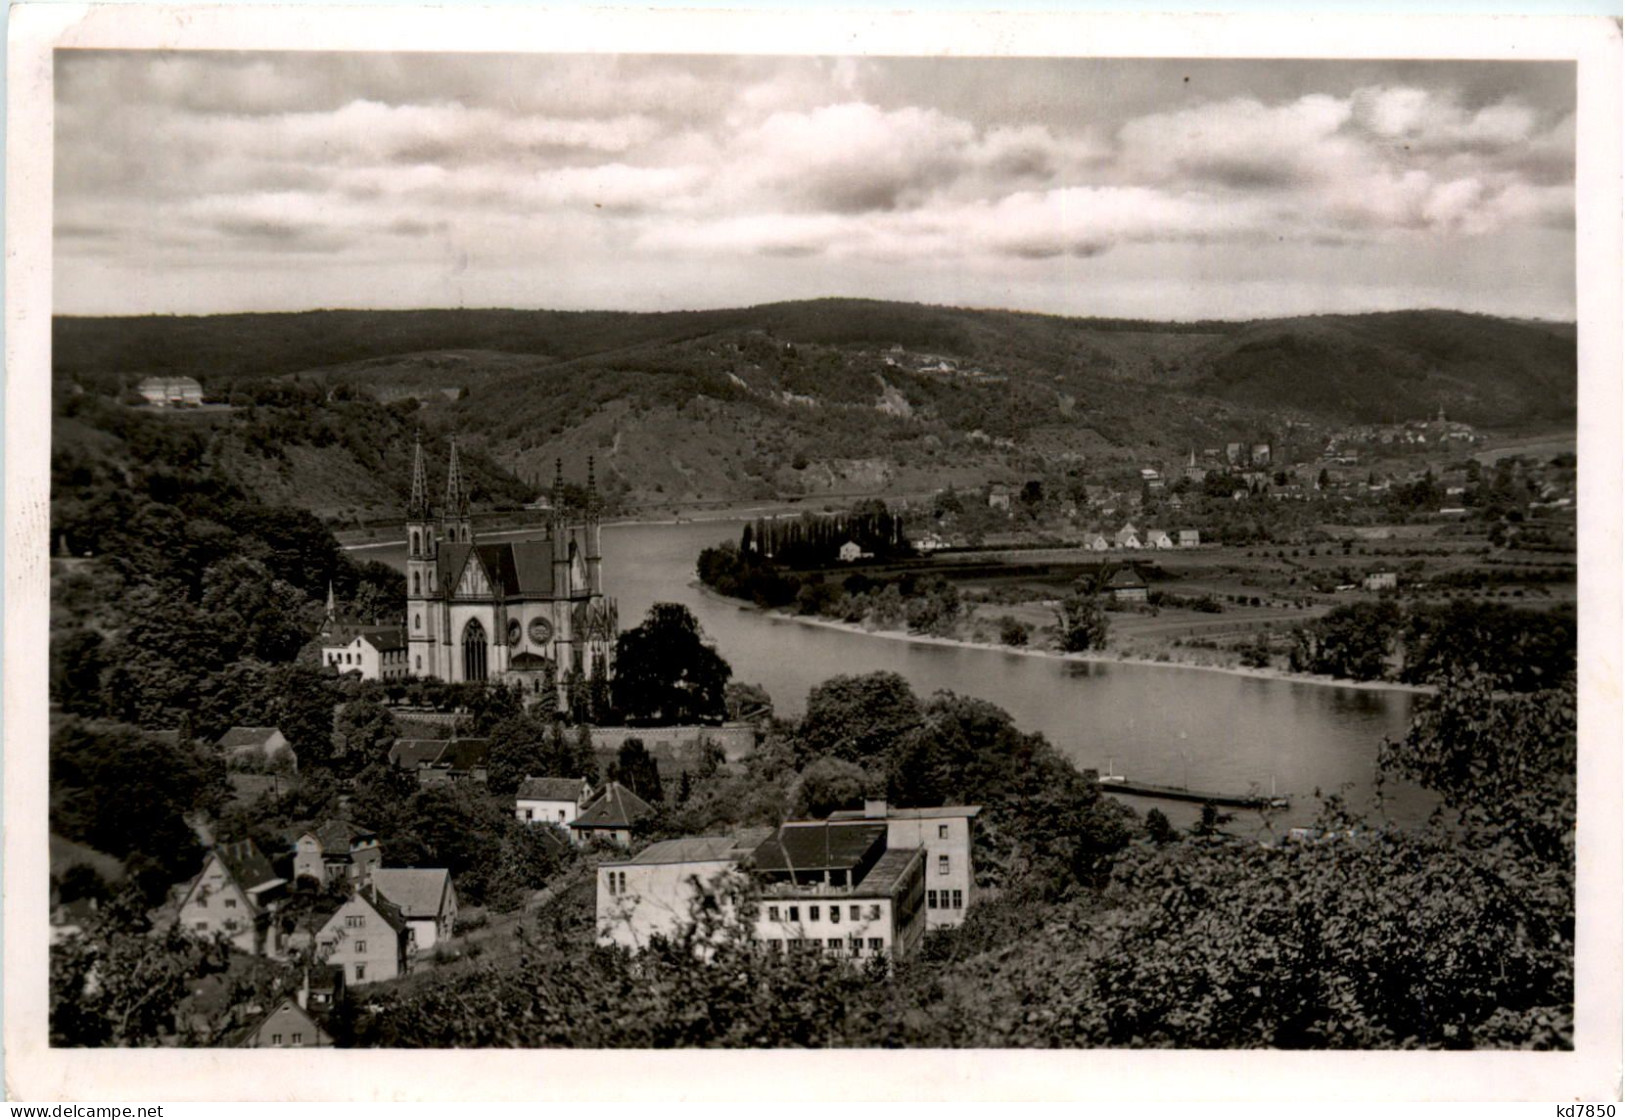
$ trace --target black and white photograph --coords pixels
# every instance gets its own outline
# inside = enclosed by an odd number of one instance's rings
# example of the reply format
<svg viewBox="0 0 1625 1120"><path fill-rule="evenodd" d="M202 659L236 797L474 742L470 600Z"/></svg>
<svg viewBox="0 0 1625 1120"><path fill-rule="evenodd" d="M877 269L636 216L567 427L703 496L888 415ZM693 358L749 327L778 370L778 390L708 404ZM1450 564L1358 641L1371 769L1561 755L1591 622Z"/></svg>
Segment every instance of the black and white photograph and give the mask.
<svg viewBox="0 0 1625 1120"><path fill-rule="evenodd" d="M1619 33L1608 21L1417 23L1417 49L1361 33L1266 43L1160 23L1114 50L1058 18L852 32L810 18L736 41L692 13L563 34L366 36L309 18L261 40L223 14L130 37L67 26L32 55L40 158L11 172L14 245L43 252L8 306L7 1080L28 1054L73 1068L184 1070L207 1048L215 1100L304 1096L233 1076L302 1049L332 1095L345 1062L390 1061L400 1100L458 1095L443 1052L547 1053L551 1095L572 1095L566 1051L835 1051L858 1078L1027 1051L1049 1071L1017 1094L1086 1095L1077 1051L1144 1072L1195 1060L1231 1098L1265 1090L1213 1066L1290 1054L1307 1095L1304 1053L1477 1052L1484 1078L1453 1074L1458 1097L1619 1099ZM22 1081L37 1099L75 1099L74 1081ZM972 1092L916 1073L893 1094ZM1617 81L1595 131L1597 71Z"/></svg>

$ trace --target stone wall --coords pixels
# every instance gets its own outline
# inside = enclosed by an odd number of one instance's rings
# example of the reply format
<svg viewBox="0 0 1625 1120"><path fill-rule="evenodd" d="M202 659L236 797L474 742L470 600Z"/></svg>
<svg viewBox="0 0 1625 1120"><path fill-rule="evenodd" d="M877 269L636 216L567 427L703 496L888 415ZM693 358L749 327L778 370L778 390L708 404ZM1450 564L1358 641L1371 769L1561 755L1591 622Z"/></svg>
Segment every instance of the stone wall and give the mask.
<svg viewBox="0 0 1625 1120"><path fill-rule="evenodd" d="M722 747L729 762L736 762L750 754L756 745L755 726L745 723L728 723L720 726L594 727L591 733L595 751L615 753L627 739L639 738L652 755L663 756L677 761L697 763L701 746L706 742L714 742Z"/></svg>

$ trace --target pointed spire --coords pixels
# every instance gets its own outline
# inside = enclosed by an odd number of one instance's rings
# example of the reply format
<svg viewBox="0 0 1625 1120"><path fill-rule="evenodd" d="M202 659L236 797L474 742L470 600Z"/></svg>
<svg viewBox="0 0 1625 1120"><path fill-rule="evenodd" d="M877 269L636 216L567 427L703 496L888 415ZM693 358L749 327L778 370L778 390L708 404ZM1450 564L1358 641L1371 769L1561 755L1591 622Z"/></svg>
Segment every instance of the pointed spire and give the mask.
<svg viewBox="0 0 1625 1120"><path fill-rule="evenodd" d="M415 441L411 496L408 508L408 520L427 520L431 515L427 496L428 488L425 463L420 433Z"/></svg>
<svg viewBox="0 0 1625 1120"><path fill-rule="evenodd" d="M562 457L555 460L555 475L552 487L551 498L552 507L556 514L562 512L564 501L564 483L562 465Z"/></svg>
<svg viewBox="0 0 1625 1120"><path fill-rule="evenodd" d="M452 517L466 516L468 507L468 495L461 476L456 440L454 435L450 441L450 445L446 502L446 515Z"/></svg>
<svg viewBox="0 0 1625 1120"><path fill-rule="evenodd" d="M595 464L593 455L588 456L587 467L586 500L588 514L594 515L598 512L599 502L595 479Z"/></svg>

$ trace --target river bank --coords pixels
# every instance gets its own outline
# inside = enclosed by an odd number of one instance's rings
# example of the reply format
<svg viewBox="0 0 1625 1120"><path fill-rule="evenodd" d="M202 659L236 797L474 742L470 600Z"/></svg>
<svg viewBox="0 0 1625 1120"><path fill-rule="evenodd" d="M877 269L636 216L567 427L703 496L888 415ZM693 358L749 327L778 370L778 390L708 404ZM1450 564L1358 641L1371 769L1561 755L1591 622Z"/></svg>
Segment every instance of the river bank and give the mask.
<svg viewBox="0 0 1625 1120"><path fill-rule="evenodd" d="M689 586L710 600L771 617L806 625L894 641L996 652L1008 655L1062 661L1131 665L1220 673L1232 676L1354 690L1429 695L1437 691L1431 686L1385 681L1355 681L1310 674L1295 673L1285 669L1213 664L1179 659L1176 654L1189 655L1190 651L1174 646L1166 657L1133 656L1109 650L1074 652L1026 648L964 638L920 634L893 628L876 628L863 624L764 609L720 594L694 580Z"/></svg>

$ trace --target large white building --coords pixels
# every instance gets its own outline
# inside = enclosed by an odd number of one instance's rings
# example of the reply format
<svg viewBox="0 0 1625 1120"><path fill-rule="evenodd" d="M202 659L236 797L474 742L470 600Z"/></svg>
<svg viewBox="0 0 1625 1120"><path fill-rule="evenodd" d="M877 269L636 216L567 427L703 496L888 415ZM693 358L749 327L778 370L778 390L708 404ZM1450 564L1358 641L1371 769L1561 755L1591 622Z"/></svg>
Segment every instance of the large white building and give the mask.
<svg viewBox="0 0 1625 1120"><path fill-rule="evenodd" d="M475 538L468 494L452 443L445 503L437 520L428 501L426 476L421 443L415 450L412 492L407 514L407 664L412 675L458 682L502 679L534 691L551 686L565 705L571 675L611 677L618 624L615 602L603 595L598 501L589 459L586 508L578 519L567 518L561 462L557 467L548 533L535 539L482 543Z"/></svg>
<svg viewBox="0 0 1625 1120"><path fill-rule="evenodd" d="M970 830L979 806L890 809L883 801L872 801L862 810L839 813L824 821L787 822L776 829L747 831L735 836L686 838L657 843L629 860L599 865L597 915L600 942L634 948L646 945L653 936L675 934L691 917L692 906L702 890L743 875L756 903L753 936L777 952L810 951L853 958L900 957L913 953L928 930L958 925L973 898L974 884Z"/></svg>

